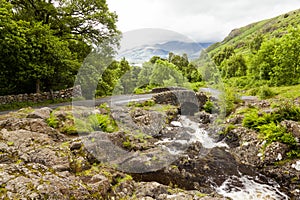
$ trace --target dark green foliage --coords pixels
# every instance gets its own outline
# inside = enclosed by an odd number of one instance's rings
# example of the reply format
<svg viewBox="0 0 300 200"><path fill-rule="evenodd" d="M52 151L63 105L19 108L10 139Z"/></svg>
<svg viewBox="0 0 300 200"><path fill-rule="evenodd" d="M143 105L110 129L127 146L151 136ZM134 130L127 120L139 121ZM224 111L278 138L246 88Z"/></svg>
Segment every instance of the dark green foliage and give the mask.
<svg viewBox="0 0 300 200"><path fill-rule="evenodd" d="M296 121L300 121L300 107L294 104L296 103L289 101L285 101L283 102L282 102L278 109L274 114L274 117L275 115L277 121L290 120Z"/></svg>
<svg viewBox="0 0 300 200"><path fill-rule="evenodd" d="M49 118L47 119L47 123L50 127L55 128L59 127L58 126L59 121L58 120L54 115L55 114L51 113Z"/></svg>
<svg viewBox="0 0 300 200"><path fill-rule="evenodd" d="M223 61L230 58L234 53L234 48L231 46L225 46L219 53L214 56L213 55L213 59L216 65L219 66L220 66Z"/></svg>
<svg viewBox="0 0 300 200"><path fill-rule="evenodd" d="M257 93L261 100L262 99L267 99L272 97L275 96L275 92L270 89L270 88L266 86L263 86L259 88L258 93Z"/></svg>
<svg viewBox="0 0 300 200"><path fill-rule="evenodd" d="M249 45L251 52L254 54L259 50L263 41L263 34L259 33L258 34L254 36Z"/></svg>
<svg viewBox="0 0 300 200"><path fill-rule="evenodd" d="M113 36L118 36L119 32L116 28L115 24L116 20L116 15L109 12L105 1L101 0L76 1L46 1L32 0L28 1L14 0L0 0L0 25L1 29L0 36L0 70L0 95L37 92L62 89L68 87L73 86L76 73L85 57L93 50L92 42L97 45L105 40L109 41L109 43L116 43L119 41ZM104 28L99 28L99 25Z"/></svg>
<svg viewBox="0 0 300 200"><path fill-rule="evenodd" d="M252 111L249 113L245 114L245 116L243 120L243 126L248 128L253 129L257 131L259 131L259 127L262 127L260 126L265 125L272 122L272 118L270 114L267 114L259 115L258 111Z"/></svg>
<svg viewBox="0 0 300 200"><path fill-rule="evenodd" d="M245 76L247 73L247 68L245 60L242 55L232 55L231 57L227 59L222 62L220 67L222 75L222 77L227 78Z"/></svg>
<svg viewBox="0 0 300 200"><path fill-rule="evenodd" d="M275 38L262 42L260 49L256 53L251 60L251 64L249 72L255 79L267 81L269 85L279 86L286 85L290 85L299 84L300 74L299 59L300 59L299 55L300 47L299 43L300 37L300 28L288 28L287 33L280 38Z"/></svg>
<svg viewBox="0 0 300 200"><path fill-rule="evenodd" d="M229 115L235 108L237 103L239 103L241 101L239 97L235 91L231 88L226 87L220 97L221 101L224 102L224 106L223 104L222 107L221 113L225 115Z"/></svg>
<svg viewBox="0 0 300 200"><path fill-rule="evenodd" d="M298 10L273 18L254 23L238 29L234 29L222 42L212 45L207 49L208 53L217 66L223 78L223 80L233 87L238 87L242 89L249 89L254 87L267 86L288 86L295 85L300 83L300 72L299 61L300 43L299 10ZM235 78L244 76L247 77L248 84L240 79ZM200 64L204 68L208 65L209 61L205 62ZM242 55L243 59L234 58L235 53L237 55ZM268 98L268 95L261 94L262 98ZM213 66L210 66L212 71L214 71Z"/></svg>
<svg viewBox="0 0 300 200"><path fill-rule="evenodd" d="M205 105L203 107L204 111L208 113L212 113L215 107L215 106L213 102L208 100L209 101L206 101Z"/></svg>

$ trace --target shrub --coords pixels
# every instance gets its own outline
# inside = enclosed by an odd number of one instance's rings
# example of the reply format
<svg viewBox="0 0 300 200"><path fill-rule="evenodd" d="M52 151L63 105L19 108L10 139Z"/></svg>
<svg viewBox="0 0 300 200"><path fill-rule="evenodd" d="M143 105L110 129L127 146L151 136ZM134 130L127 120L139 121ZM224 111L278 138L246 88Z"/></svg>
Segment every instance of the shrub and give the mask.
<svg viewBox="0 0 300 200"><path fill-rule="evenodd" d="M214 108L214 103L212 101L208 100L209 101L206 101L205 105L203 107L204 111L208 113L212 113Z"/></svg>
<svg viewBox="0 0 300 200"><path fill-rule="evenodd" d="M276 114L276 118L278 121L287 120L300 121L300 107L296 105L295 104L294 102L290 101L284 101L284 102L280 104L278 110L273 114Z"/></svg>
<svg viewBox="0 0 300 200"><path fill-rule="evenodd" d="M276 93L272 91L269 87L263 86L259 89L258 94L259 98L262 99L267 99L272 97L276 95Z"/></svg>
<svg viewBox="0 0 300 200"><path fill-rule="evenodd" d="M88 117L88 124L89 122L93 130L98 131L100 130L106 132L114 132L118 130L117 124L116 123L109 115L97 114L96 115L92 115Z"/></svg>
<svg viewBox="0 0 300 200"><path fill-rule="evenodd" d="M296 140L292 134L287 132L287 131L283 126L277 125L273 122L266 124L258 127L259 131L263 136L263 137L267 142L268 143L276 142L277 141L293 146L297 144Z"/></svg>
<svg viewBox="0 0 300 200"><path fill-rule="evenodd" d="M49 115L51 116L46 120L48 121L46 121L49 126L53 128L57 128L58 126L59 121L58 120L54 115L53 112Z"/></svg>
<svg viewBox="0 0 300 200"><path fill-rule="evenodd" d="M233 89L229 88L225 88L225 92L220 96L221 101L225 102L225 105L222 111L224 114L229 115L235 108L236 107L235 104L239 103L241 101L239 97L235 92Z"/></svg>

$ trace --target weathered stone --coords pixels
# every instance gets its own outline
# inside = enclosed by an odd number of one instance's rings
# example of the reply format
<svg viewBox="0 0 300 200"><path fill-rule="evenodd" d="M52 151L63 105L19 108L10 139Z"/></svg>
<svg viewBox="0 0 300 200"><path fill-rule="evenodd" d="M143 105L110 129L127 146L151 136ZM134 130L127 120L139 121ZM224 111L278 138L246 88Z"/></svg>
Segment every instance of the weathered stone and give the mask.
<svg viewBox="0 0 300 200"><path fill-rule="evenodd" d="M281 161L286 154L289 149L287 145L279 142L274 142L272 143L266 147L264 154L262 160L263 158L263 164L266 165L271 165L275 163L276 162Z"/></svg>
<svg viewBox="0 0 300 200"><path fill-rule="evenodd" d="M49 118L50 116L51 111L52 113L52 109L47 107L43 107L45 108L38 109L33 111L32 113L28 114L27 118L39 118L45 120Z"/></svg>
<svg viewBox="0 0 300 200"><path fill-rule="evenodd" d="M285 120L280 123L283 127L284 127L291 133L292 133L295 138L297 138L299 143L300 143L300 123L298 122L293 121L289 120Z"/></svg>
<svg viewBox="0 0 300 200"><path fill-rule="evenodd" d="M73 150L77 150L81 148L82 146L82 142L80 141L75 141L71 143L70 146L70 150L72 151Z"/></svg>

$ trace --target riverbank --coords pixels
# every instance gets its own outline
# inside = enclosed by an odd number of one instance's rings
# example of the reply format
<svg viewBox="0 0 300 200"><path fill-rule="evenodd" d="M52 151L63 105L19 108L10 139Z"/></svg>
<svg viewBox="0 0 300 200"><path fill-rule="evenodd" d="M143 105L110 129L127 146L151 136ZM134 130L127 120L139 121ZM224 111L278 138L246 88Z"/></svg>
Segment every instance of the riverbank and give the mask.
<svg viewBox="0 0 300 200"><path fill-rule="evenodd" d="M299 140L300 126L299 121L284 119L278 123L290 132L297 143L291 145L285 141L276 138L270 142L268 137L264 137L259 129L245 125L245 119L259 119L268 115L277 114L281 107L273 105L267 101L252 100L239 103L235 111L221 121L218 112L207 113L199 106L200 112L185 112L189 114L183 117L184 109L180 105L156 104L153 100L127 104L123 98L120 104L103 104L96 107L86 107L82 105L58 107L58 108L23 109L0 116L0 139L1 149L0 160L1 170L0 197L10 199L24 197L28 198L67 199L223 199L227 197L233 199L297 199L300 195L299 181L300 169L300 159L297 154L299 150ZM248 118L255 111L258 117ZM299 102L295 101L295 105L299 106Z"/></svg>

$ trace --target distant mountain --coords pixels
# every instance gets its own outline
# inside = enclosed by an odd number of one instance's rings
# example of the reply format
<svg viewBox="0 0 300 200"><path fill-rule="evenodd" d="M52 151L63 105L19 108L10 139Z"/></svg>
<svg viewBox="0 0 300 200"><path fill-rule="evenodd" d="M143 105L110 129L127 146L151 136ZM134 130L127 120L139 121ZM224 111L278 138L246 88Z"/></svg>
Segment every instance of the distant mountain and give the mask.
<svg viewBox="0 0 300 200"><path fill-rule="evenodd" d="M190 60L191 60L195 59L199 57L201 51L211 45L213 43L197 43L178 41L167 41L167 42L148 45L139 46L131 49L127 49L122 51L118 53L117 59L123 58L124 57L131 63L140 64L146 61L148 61L154 56L158 56L163 58L167 58L170 51L171 52L181 55L185 52L187 54Z"/></svg>

